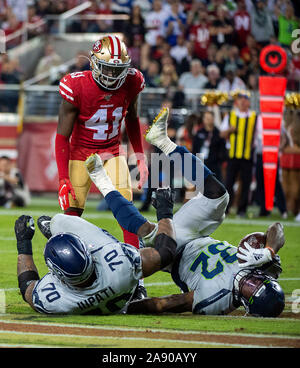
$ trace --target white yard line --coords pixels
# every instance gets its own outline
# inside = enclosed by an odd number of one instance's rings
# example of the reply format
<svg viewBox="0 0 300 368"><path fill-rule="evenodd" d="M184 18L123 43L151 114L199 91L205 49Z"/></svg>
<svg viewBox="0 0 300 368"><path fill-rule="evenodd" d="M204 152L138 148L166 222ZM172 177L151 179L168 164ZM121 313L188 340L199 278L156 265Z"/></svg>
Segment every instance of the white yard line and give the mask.
<svg viewBox="0 0 300 368"><path fill-rule="evenodd" d="M292 339L300 339L298 336L286 335L260 334L242 333L238 333L205 331L185 330L167 329L145 328L134 328L120 327L114 326L114 331L118 330L122 332L143 332L141 331L150 332L167 333L189 335L212 335L225 336L252 337L262 339L270 338L291 340ZM28 321L10 320L0 319L0 323L7 324L13 324L33 326L41 326L58 327L75 328L95 330L100 330L111 331L113 326L100 326L81 324L51 323L53 322L36 322ZM257 321L257 317L246 317L249 318L253 318ZM276 318L269 318L268 320L274 319L275 320L279 320ZM220 316L223 318L224 316ZM2 332L5 330L1 330Z"/></svg>
<svg viewBox="0 0 300 368"><path fill-rule="evenodd" d="M45 215L52 216L60 212L54 211L46 211L42 213L41 210L34 210L26 211L26 209L0 209L0 216L18 216L28 212L29 215L36 216ZM248 219L231 219L229 218L224 220L223 224L241 225L256 226L260 225L265 226L271 225L270 224L275 221L271 219L270 220ZM115 220L110 212L100 212L94 211L96 212L84 213L82 218L99 219L108 219ZM300 227L300 223L293 221L287 221L281 220L281 222L284 226L291 227ZM152 221L156 221L156 215L146 215L147 218Z"/></svg>
<svg viewBox="0 0 300 368"><path fill-rule="evenodd" d="M26 332L14 331L10 331L0 330L0 338L2 333L12 333L15 335L31 335L35 336L56 337L74 338L76 339L80 338L93 339L93 344L96 344L96 340L99 339L100 341L105 340L122 340L129 341L127 340L138 341L148 341L170 343L177 343L190 345L191 344L195 344L199 345L228 347L245 348L260 348L271 347L268 345L261 345L241 344L218 342L187 340L166 339L156 338L130 337L125 337L103 336L93 336L65 334L48 333ZM288 348L288 346L275 346L281 348ZM29 344L25 347L36 347L34 344L30 346ZM17 347L21 345L16 344ZM116 331L115 327L113 331ZM44 347L39 345L38 347Z"/></svg>

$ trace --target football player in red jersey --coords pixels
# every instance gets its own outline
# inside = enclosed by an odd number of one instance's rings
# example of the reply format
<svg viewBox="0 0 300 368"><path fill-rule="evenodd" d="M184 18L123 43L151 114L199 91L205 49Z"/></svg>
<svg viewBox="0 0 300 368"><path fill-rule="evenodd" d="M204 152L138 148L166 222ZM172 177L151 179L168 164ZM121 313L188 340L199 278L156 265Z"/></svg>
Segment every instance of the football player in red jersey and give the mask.
<svg viewBox="0 0 300 368"><path fill-rule="evenodd" d="M79 216L83 213L87 196L90 189L91 181L83 163L91 153L98 153L105 162L105 167L117 190L128 200L132 200L131 181L126 159L120 146L120 132L121 124L124 119L126 130L136 156L140 175L139 188L147 180L148 170L144 158L140 124L137 109L138 94L143 90L145 83L142 73L136 69L130 68L130 61L125 44L116 36L108 35L94 43L91 53L91 71L76 72L67 75L61 79L59 86L59 93L63 99L60 106L55 148L59 179L59 203L65 214ZM139 242L136 235L123 229L124 242L139 247Z"/></svg>

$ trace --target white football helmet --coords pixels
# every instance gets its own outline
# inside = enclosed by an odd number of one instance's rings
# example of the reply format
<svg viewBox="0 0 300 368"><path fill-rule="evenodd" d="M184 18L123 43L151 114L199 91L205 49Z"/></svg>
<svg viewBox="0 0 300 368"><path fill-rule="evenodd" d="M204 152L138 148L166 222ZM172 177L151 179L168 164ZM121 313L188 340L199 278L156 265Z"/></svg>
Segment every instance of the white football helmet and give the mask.
<svg viewBox="0 0 300 368"><path fill-rule="evenodd" d="M104 37L94 43L91 53L91 66L93 78L99 85L108 90L116 90L120 88L125 81L131 61L124 43L116 36L110 35Z"/></svg>

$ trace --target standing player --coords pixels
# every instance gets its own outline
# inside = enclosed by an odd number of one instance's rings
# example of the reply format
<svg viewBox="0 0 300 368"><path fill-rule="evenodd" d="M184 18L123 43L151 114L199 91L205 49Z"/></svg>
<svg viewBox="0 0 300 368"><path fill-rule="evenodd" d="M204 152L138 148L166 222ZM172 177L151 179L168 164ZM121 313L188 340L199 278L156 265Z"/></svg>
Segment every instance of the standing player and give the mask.
<svg viewBox="0 0 300 368"><path fill-rule="evenodd" d="M60 108L55 148L59 179L59 203L65 214L79 216L83 213L87 196L91 185L91 181L84 166L84 162L91 153L98 153L105 162L105 167L117 190L128 200L132 201L132 195L130 175L125 157L120 146L120 131L121 125L124 120L128 136L136 155L140 176L139 188L147 180L148 170L144 160L139 118L137 112L137 99L145 84L142 73L135 69L130 68L130 61L125 44L117 36L109 35L97 41L93 46L91 53L91 71L76 72L67 75L61 79L59 86L59 93L63 99ZM123 232L124 242L139 247L138 237L122 228Z"/></svg>

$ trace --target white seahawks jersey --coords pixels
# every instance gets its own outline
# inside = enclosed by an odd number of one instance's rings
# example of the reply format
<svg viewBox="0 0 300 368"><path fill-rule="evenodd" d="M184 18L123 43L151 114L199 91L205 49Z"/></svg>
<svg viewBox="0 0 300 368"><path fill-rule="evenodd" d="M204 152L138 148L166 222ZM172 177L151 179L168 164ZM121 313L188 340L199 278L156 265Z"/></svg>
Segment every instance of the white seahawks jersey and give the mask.
<svg viewBox="0 0 300 368"><path fill-rule="evenodd" d="M235 275L239 270L238 262L236 256L237 248L226 242L221 242L210 237L223 221L225 217L225 212L229 199L228 192L216 199L209 199L200 193L182 206L174 216L174 226L176 234L177 246L177 256L172 268L172 277L176 284L185 292L190 291L194 291L193 312L201 314L225 314L235 309L233 302L233 279Z"/></svg>
<svg viewBox="0 0 300 368"><path fill-rule="evenodd" d="M63 232L67 232L76 234L86 243L95 264L96 279L90 287L84 288L72 288L63 283L55 276L51 273L46 274L42 279L38 281L33 291L33 303L36 310L42 313L69 314L83 314L92 311L97 314L108 314L120 312L130 299L140 278L142 277L142 265L139 251L133 246L121 243L115 238L107 232L88 222L81 218L59 214L52 218L50 229L53 235Z"/></svg>
<svg viewBox="0 0 300 368"><path fill-rule="evenodd" d="M214 315L227 314L236 308L233 303L233 280L235 275L239 270L236 254L238 249L225 241L221 242L210 237L203 237L190 242L185 246L183 251L177 256L172 269L172 277L175 283L185 292L194 290L193 313Z"/></svg>

